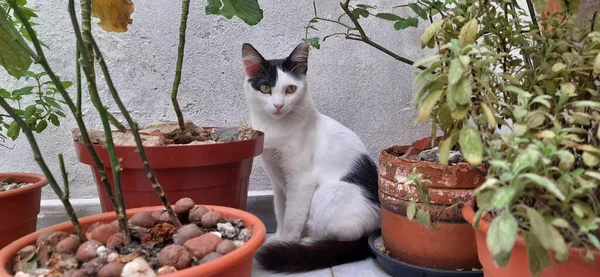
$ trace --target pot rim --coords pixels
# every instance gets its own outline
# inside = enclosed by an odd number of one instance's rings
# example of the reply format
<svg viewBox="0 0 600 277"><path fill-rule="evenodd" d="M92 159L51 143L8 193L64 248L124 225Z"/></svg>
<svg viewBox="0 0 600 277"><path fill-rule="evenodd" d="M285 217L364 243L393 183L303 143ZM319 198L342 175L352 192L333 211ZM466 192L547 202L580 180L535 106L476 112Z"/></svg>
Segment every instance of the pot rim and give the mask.
<svg viewBox="0 0 600 277"><path fill-rule="evenodd" d="M404 148L402 147L410 148L412 145L394 145L384 149L380 153L380 157L387 156L391 157L400 161L407 163L416 164L420 164L436 168L444 168L444 166L439 162L424 161L420 161L414 160L391 154L391 150L394 150L398 148ZM462 162L454 164L449 164L447 167L451 168L454 167L466 168L471 169L472 167L469 163L465 162ZM482 166L477 166L480 168Z"/></svg>
<svg viewBox="0 0 600 277"><path fill-rule="evenodd" d="M475 230L484 233L487 237L487 233L490 227L491 222L483 218L480 219L477 227L473 226L475 218L475 200L470 200L464 204L462 210L462 214L465 219ZM574 247L570 246L569 249L569 257L572 257L574 255L585 255L587 250L583 247ZM519 234L516 239L515 243L522 247L526 247L523 237ZM600 250L596 249L592 250L597 261L600 261ZM485 247L487 248L487 244Z"/></svg>
<svg viewBox="0 0 600 277"><path fill-rule="evenodd" d="M36 190L41 188L48 184L47 178L42 174L19 172L0 172L0 180L8 179L10 178L14 178L18 181L23 178L34 179L38 180L34 182L30 182L32 185L27 186L16 189L11 190L2 192L0 192L0 199L6 198Z"/></svg>
<svg viewBox="0 0 600 277"><path fill-rule="evenodd" d="M213 209L222 212L228 217L240 218L252 231L252 237L245 244L233 251L219 258L201 265L194 266L168 275L169 276L211 276L232 267L246 259L251 258L258 248L263 244L266 234L266 228L263 222L256 216L248 212L237 209L222 206L202 205L210 210ZM28 245L34 244L36 240L42 233L50 231L73 231L71 222L67 221L59 224L48 227L30 234L15 241L0 250L0 276L13 276L8 271L8 266L18 251ZM115 212L109 212L100 214L88 216L79 219L82 227L86 227L91 224L98 221L107 223L117 218ZM164 209L163 205L150 207L135 208L126 210L129 217L136 213L145 211L150 212Z"/></svg>

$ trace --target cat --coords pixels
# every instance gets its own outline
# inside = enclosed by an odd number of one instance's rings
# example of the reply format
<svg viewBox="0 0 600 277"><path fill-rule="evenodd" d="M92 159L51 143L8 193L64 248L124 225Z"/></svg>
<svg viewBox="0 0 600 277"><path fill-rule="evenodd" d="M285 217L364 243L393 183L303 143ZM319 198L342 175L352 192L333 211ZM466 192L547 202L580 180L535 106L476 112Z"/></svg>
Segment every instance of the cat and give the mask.
<svg viewBox="0 0 600 277"><path fill-rule="evenodd" d="M257 260L265 269L281 272L303 272L364 259L370 256L367 238L380 225L377 174L377 167L370 157L364 144L354 132L328 116L319 113L308 91L307 76L309 45L301 42L286 59L266 60L251 44L243 44L242 55L246 77L244 84L245 97L250 111L250 120L253 127L265 133L264 150L260 158L273 187L277 231L257 253Z"/></svg>

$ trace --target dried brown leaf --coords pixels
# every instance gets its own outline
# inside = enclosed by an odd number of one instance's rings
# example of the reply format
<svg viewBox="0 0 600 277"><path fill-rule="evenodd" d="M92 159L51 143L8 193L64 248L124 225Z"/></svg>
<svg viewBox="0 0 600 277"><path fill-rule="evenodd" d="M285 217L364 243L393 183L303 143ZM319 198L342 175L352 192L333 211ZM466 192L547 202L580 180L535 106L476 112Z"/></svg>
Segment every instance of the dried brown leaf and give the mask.
<svg viewBox="0 0 600 277"><path fill-rule="evenodd" d="M130 16L134 11L134 5L131 0L92 0L92 5L91 14L92 16L100 19L99 26L107 32L126 32L128 29L128 25L132 23Z"/></svg>

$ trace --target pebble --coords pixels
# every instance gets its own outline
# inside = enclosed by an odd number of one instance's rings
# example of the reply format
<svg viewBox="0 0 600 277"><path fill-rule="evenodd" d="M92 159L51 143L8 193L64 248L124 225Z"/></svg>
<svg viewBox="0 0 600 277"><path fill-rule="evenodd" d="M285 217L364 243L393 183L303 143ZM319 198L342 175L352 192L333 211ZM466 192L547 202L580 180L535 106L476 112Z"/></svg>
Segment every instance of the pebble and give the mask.
<svg viewBox="0 0 600 277"><path fill-rule="evenodd" d="M121 276L121 272L122 272L125 265L123 263L117 262L110 262L102 267L98 273L98 277L117 277Z"/></svg>
<svg viewBox="0 0 600 277"><path fill-rule="evenodd" d="M42 233L37 239L36 241L36 245L38 245L38 246L42 243L46 241L49 236L53 233L53 231L49 231L49 232Z"/></svg>
<svg viewBox="0 0 600 277"><path fill-rule="evenodd" d="M179 270L187 268L191 265L193 261L192 256L186 248L182 246L178 245L169 245L161 250L158 256L158 261L161 266L172 266Z"/></svg>
<svg viewBox="0 0 600 277"><path fill-rule="evenodd" d="M188 249L192 255L198 259L202 259L206 255L211 252L215 251L217 246L222 240L221 238L211 233L209 233L189 240L183 245Z"/></svg>
<svg viewBox="0 0 600 277"><path fill-rule="evenodd" d="M182 198L176 202L174 209L175 213L180 214L185 214L189 212L195 205L194 201L190 198Z"/></svg>
<svg viewBox="0 0 600 277"><path fill-rule="evenodd" d="M202 231L197 225L193 224L188 224L179 229L175 235L173 236L173 240L175 244L182 245L188 240L193 238L198 237L204 233Z"/></svg>
<svg viewBox="0 0 600 277"><path fill-rule="evenodd" d="M92 232L92 240L95 240L103 244L106 244L111 236L117 233L119 233L119 228L111 224L104 224L95 228Z"/></svg>
<svg viewBox="0 0 600 277"><path fill-rule="evenodd" d="M94 240L89 240L81 244L76 253L76 257L78 261L82 262L86 262L92 259L97 257L97 249L103 245L99 242Z"/></svg>
<svg viewBox="0 0 600 277"><path fill-rule="evenodd" d="M225 223L218 223L217 226L217 230L222 233L225 238L233 239L234 238L238 235L238 229L234 227L231 223L227 222Z"/></svg>
<svg viewBox="0 0 600 277"><path fill-rule="evenodd" d="M243 241L247 241L251 238L252 234L252 231L249 229L242 229L238 235L236 239L239 240Z"/></svg>
<svg viewBox="0 0 600 277"><path fill-rule="evenodd" d="M171 273L177 272L177 269L175 267L171 266L164 266L160 268L159 268L157 272L158 275L165 275Z"/></svg>
<svg viewBox="0 0 600 277"><path fill-rule="evenodd" d="M199 264L201 264L209 262L218 258L224 255L221 254L216 252L211 252L203 257L198 263Z"/></svg>
<svg viewBox="0 0 600 277"><path fill-rule="evenodd" d="M108 240L106 244L106 247L109 249L113 249L117 250L122 248L123 246L124 248L124 239L123 234L119 232L112 235Z"/></svg>
<svg viewBox="0 0 600 277"><path fill-rule="evenodd" d="M220 212L216 211L213 210L206 213L202 216L201 221L202 225L206 227L216 227L218 223L222 220L223 216Z"/></svg>
<svg viewBox="0 0 600 277"><path fill-rule="evenodd" d="M52 246L56 246L59 242L68 237L70 235L65 232L60 231L56 231L49 235L45 241L48 245Z"/></svg>
<svg viewBox="0 0 600 277"><path fill-rule="evenodd" d="M129 224L140 227L146 228L148 229L154 226L155 220L152 214L148 212L138 212L129 219Z"/></svg>
<svg viewBox="0 0 600 277"><path fill-rule="evenodd" d="M204 214L208 213L208 209L203 206L196 206L192 208L189 213L188 220L191 222L201 222L201 220Z"/></svg>
<svg viewBox="0 0 600 277"><path fill-rule="evenodd" d="M152 277L157 276L155 272L145 260L143 257L139 257L128 263L122 268L121 277Z"/></svg>
<svg viewBox="0 0 600 277"><path fill-rule="evenodd" d="M234 242L230 240L224 240L217 246L216 251L218 253L224 255L236 249L237 248Z"/></svg>
<svg viewBox="0 0 600 277"><path fill-rule="evenodd" d="M76 236L72 235L62 240L56 245L56 249L58 253L67 254L72 254L76 252L81 244L81 243L80 239Z"/></svg>

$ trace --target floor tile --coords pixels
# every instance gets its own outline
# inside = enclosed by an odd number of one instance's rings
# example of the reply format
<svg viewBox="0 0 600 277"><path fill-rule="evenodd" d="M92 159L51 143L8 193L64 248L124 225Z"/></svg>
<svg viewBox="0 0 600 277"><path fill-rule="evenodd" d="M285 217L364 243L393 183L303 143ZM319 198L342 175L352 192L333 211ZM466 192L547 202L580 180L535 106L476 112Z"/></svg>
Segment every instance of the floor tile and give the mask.
<svg viewBox="0 0 600 277"><path fill-rule="evenodd" d="M289 274L275 273L264 269L257 264L256 260L254 260L253 265L252 277L280 277L284 276L301 277L332 277L332 272L331 268L319 270L312 271L304 273L294 274Z"/></svg>
<svg viewBox="0 0 600 277"><path fill-rule="evenodd" d="M379 265L376 260L372 258L368 258L368 259L351 263L335 266L332 269L335 277L351 277L355 276L360 277L387 277L391 276L381 269Z"/></svg>

